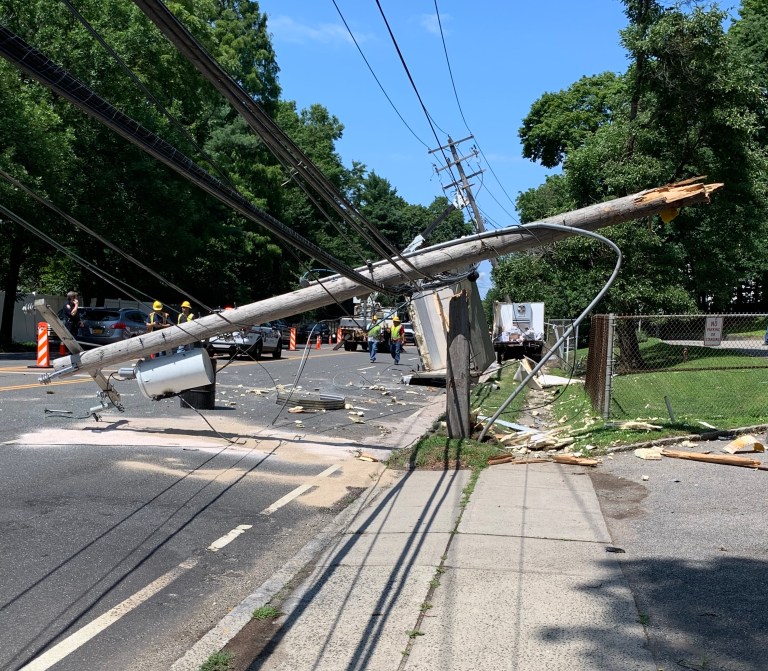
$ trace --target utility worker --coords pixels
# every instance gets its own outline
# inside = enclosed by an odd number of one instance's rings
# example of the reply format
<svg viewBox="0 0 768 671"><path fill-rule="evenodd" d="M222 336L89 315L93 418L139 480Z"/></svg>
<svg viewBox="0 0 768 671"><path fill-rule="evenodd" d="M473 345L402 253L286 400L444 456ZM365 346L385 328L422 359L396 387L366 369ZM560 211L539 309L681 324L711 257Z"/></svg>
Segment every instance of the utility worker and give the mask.
<svg viewBox="0 0 768 671"><path fill-rule="evenodd" d="M177 325L182 326L194 319L194 315L191 311L191 305L189 301L186 300L181 303L181 312L178 316ZM188 345L182 345L177 348L177 352L183 352L188 350L192 346Z"/></svg>
<svg viewBox="0 0 768 671"><path fill-rule="evenodd" d="M371 363L375 363L378 344L381 334L381 326L375 314L371 320L371 326L367 329L368 349Z"/></svg>
<svg viewBox="0 0 768 671"><path fill-rule="evenodd" d="M148 333L157 330L161 330L171 326L168 313L164 312L164 305L159 301L155 301L153 304L153 311L150 313L148 321L146 324ZM166 354L166 352L160 352L160 353L151 355L152 358Z"/></svg>
<svg viewBox="0 0 768 671"><path fill-rule="evenodd" d="M390 346L390 353L395 362L395 365L398 365L400 361L400 354L404 340L404 330L397 315L392 318L393 325L391 329Z"/></svg>

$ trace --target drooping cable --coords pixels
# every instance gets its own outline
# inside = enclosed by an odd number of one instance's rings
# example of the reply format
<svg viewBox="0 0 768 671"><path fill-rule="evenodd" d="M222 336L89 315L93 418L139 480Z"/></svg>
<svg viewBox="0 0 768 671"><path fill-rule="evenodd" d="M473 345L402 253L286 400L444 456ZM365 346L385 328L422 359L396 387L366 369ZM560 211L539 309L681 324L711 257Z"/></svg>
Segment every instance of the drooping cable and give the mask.
<svg viewBox="0 0 768 671"><path fill-rule="evenodd" d="M118 54L92 25L72 4L69 0L61 0L70 12L110 55L116 61L120 67L144 94L156 107L176 128L198 152L214 169L219 176L233 189L237 188L227 174L207 152L202 148L188 131L138 77Z"/></svg>
<svg viewBox="0 0 768 671"><path fill-rule="evenodd" d="M622 253L618 246L608 238L593 231L564 226L559 224L534 223L529 225L524 225L520 227L529 230L538 228L565 231L577 235L581 235L593 238L610 247L617 255L616 263L613 271L603 287L589 304L564 332L562 336L554 343L552 347L523 379L509 397L502 403L494 414L486 423L478 437L479 442L484 439L488 431L518 394L522 391L551 357L575 330L578 325L584 320L612 286L620 270L622 259Z"/></svg>
<svg viewBox="0 0 768 671"><path fill-rule="evenodd" d="M127 287L138 294L149 295L102 270L95 265L73 252L40 230L17 214L0 204L0 213L16 223L53 247L63 254L67 256L119 291L126 294L130 298L138 303L142 303L146 301L139 298L125 289Z"/></svg>
<svg viewBox="0 0 768 671"><path fill-rule="evenodd" d="M93 237L106 246L116 252L141 269L154 277L164 285L187 297L208 311L213 310L199 299L193 296L165 278L150 267L144 264L105 238L86 226L35 191L35 190L16 179L0 168L0 176L17 188L22 190L38 202L51 210L80 230Z"/></svg>
<svg viewBox="0 0 768 671"><path fill-rule="evenodd" d="M256 207L238 192L227 187L174 147L114 107L65 70L51 61L4 26L0 26L0 54L36 80L68 100L123 137L174 170L248 219L264 227L281 239L320 261L344 276L374 291L386 291L384 287L354 270L267 213Z"/></svg>
<svg viewBox="0 0 768 671"><path fill-rule="evenodd" d="M333 185L302 150L279 128L269 116L203 47L167 7L159 0L134 0L135 3L187 60L224 96L271 151L290 171L293 177L300 177L313 189L336 211L338 215L368 241L372 248L396 268L405 279L406 274L391 256L400 257L399 252ZM378 287L378 291L386 291L385 287Z"/></svg>

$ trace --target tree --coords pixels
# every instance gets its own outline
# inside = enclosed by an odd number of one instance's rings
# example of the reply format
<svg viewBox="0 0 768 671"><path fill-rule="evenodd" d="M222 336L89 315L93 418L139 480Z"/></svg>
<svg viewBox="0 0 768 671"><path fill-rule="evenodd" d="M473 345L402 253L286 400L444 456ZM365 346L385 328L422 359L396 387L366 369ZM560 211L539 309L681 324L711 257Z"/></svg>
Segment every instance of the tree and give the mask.
<svg viewBox="0 0 768 671"><path fill-rule="evenodd" d="M608 234L624 251L625 261L620 280L599 309L628 313L726 307L739 283L766 266L761 242L765 234L765 148L758 143L760 94L723 32L723 12L694 8L689 12L665 8L659 2L626 0L629 27L622 32L622 41L632 59L628 73L584 78L565 91L544 96L534 104L520 131L525 154L552 167L562 164L563 174L520 196L517 203L526 221L699 174L726 183L726 190L709 207L686 210L671 222L652 221L610 229ZM593 295L614 264L609 254L605 258L594 241L566 241L537 258L546 266L545 275L562 290L566 282L588 286L587 295ZM518 256L506 260L493 272L502 293L519 294L513 280L541 294L544 277L538 272L538 283L525 283L524 272L530 270L531 258Z"/></svg>

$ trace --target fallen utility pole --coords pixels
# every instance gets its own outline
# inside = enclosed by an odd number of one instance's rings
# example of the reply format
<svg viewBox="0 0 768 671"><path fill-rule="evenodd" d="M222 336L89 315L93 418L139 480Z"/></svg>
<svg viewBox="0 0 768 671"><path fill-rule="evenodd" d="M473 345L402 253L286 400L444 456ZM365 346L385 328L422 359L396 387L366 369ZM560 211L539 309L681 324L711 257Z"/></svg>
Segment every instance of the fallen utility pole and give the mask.
<svg viewBox="0 0 768 671"><path fill-rule="evenodd" d="M241 328L289 316L351 298L365 291L359 283L345 277L333 276L296 291L197 319L188 323L57 359L51 375L41 377L41 381L82 372L88 373L135 358L143 357ZM574 228L593 230L653 215L665 210L709 202L711 193L720 188L723 184L703 184L694 179L653 189L542 220L540 224L551 223ZM430 247L408 255L413 268L408 269L409 279L418 280L424 272L432 274L451 270L487 259L551 243L568 236L564 231L536 230L535 236L525 227L515 227L477 235ZM384 260L357 270L368 275L373 281L384 285L401 284L403 271ZM527 226L535 230L537 224L533 223Z"/></svg>

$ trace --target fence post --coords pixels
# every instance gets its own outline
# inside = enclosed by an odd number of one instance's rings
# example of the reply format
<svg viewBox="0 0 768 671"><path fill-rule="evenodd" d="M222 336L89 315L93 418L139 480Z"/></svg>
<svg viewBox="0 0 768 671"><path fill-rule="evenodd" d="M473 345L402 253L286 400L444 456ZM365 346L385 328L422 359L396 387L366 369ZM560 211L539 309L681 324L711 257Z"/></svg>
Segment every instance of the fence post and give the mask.
<svg viewBox="0 0 768 671"><path fill-rule="evenodd" d="M608 316L606 334L605 357L604 367L605 373L604 381L603 400L602 415L603 419L609 419L610 415L613 373L613 358L616 315L611 312Z"/></svg>

